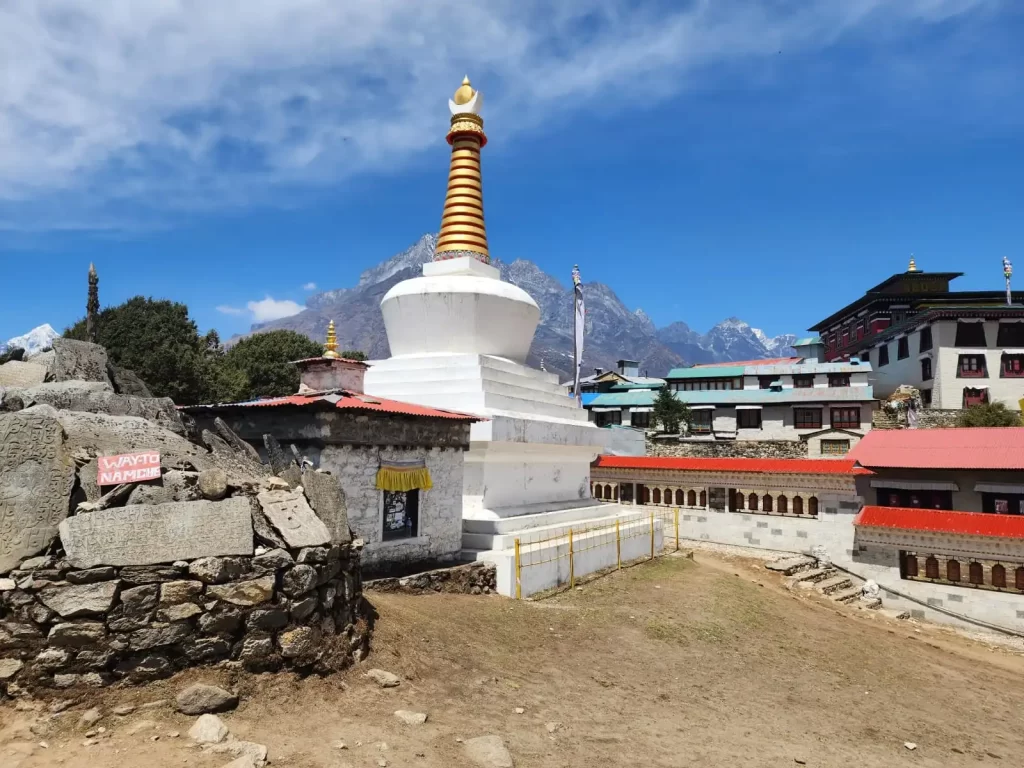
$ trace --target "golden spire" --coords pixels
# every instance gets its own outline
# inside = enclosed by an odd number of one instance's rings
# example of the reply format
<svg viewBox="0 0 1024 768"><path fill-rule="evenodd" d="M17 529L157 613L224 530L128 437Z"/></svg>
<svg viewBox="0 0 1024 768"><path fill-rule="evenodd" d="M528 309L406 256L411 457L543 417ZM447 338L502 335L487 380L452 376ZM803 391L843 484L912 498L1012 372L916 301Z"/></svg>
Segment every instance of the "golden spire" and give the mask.
<svg viewBox="0 0 1024 768"><path fill-rule="evenodd" d="M339 359L340 355L337 351L337 342L335 324L333 320L331 320L328 327L327 336L323 358Z"/></svg>
<svg viewBox="0 0 1024 768"><path fill-rule="evenodd" d="M911 256L907 272L916 272L918 271L915 260L913 256Z"/></svg>
<svg viewBox="0 0 1024 768"><path fill-rule="evenodd" d="M452 114L451 127L446 139L452 147L449 177L439 236L434 257L436 261L467 256L471 256L485 263L490 262L483 211L482 180L480 165L480 151L487 141L479 111L483 96L473 88L467 75L449 103Z"/></svg>

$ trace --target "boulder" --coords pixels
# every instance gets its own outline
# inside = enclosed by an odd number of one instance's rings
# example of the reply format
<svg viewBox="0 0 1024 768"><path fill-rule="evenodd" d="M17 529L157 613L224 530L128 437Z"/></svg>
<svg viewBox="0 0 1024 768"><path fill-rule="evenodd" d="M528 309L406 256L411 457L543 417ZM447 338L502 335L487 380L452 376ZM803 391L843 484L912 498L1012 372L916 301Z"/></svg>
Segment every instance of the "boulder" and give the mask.
<svg viewBox="0 0 1024 768"><path fill-rule="evenodd" d="M189 574L195 578L207 584L218 584L239 578L250 570L249 562L242 558L224 557L208 557L197 559L189 564Z"/></svg>
<svg viewBox="0 0 1024 768"><path fill-rule="evenodd" d="M181 580L179 581L167 582L160 585L160 601L161 605L170 605L187 602L195 601L202 593L204 586L202 582L190 580Z"/></svg>
<svg viewBox="0 0 1024 768"><path fill-rule="evenodd" d="M110 365L108 369L108 373L113 383L115 391L120 394L144 398L151 398L152 394L149 389L139 376L131 370Z"/></svg>
<svg viewBox="0 0 1024 768"><path fill-rule="evenodd" d="M427 715L424 713L415 712L406 710L397 710L394 714L398 720L408 725L419 725L425 723L427 719Z"/></svg>
<svg viewBox="0 0 1024 768"><path fill-rule="evenodd" d="M225 740L229 734L229 730L220 718L213 714L201 714L187 733L194 742L202 744L216 744Z"/></svg>
<svg viewBox="0 0 1024 768"><path fill-rule="evenodd" d="M164 472L159 480L142 483L136 485L127 501L127 505L158 504L201 500L202 496L198 487L199 473L176 470L169 470Z"/></svg>
<svg viewBox="0 0 1024 768"><path fill-rule="evenodd" d="M294 597L302 595L317 587L318 575L314 567L300 563L284 574L282 578L282 590L288 595Z"/></svg>
<svg viewBox="0 0 1024 768"><path fill-rule="evenodd" d="M23 668L24 664L22 661L15 659L0 659L0 681L10 680Z"/></svg>
<svg viewBox="0 0 1024 768"><path fill-rule="evenodd" d="M38 553L50 544L55 537L60 523L68 514L75 473L75 466L59 422L53 418L20 412L11 414L0 414L0 533L0 575L16 568L22 560Z"/></svg>
<svg viewBox="0 0 1024 768"><path fill-rule="evenodd" d="M48 587L40 592L39 599L46 606L65 619L96 615L105 615L113 606L115 597L120 585L118 580L84 584L72 584Z"/></svg>
<svg viewBox="0 0 1024 768"><path fill-rule="evenodd" d="M464 745L467 758L474 764L483 768L514 768L514 762L501 737L496 735L486 735L467 740Z"/></svg>
<svg viewBox="0 0 1024 768"><path fill-rule="evenodd" d="M274 592L275 580L273 574L258 578L221 585L212 585L207 588L207 596L213 599L222 600L231 604L246 607L256 606L271 600Z"/></svg>
<svg viewBox="0 0 1024 768"><path fill-rule="evenodd" d="M270 524L290 548L313 547L328 544L331 539L331 534L325 525L315 514L301 491L272 490L259 493L257 498L261 509Z"/></svg>
<svg viewBox="0 0 1024 768"><path fill-rule="evenodd" d="M219 500L225 497L228 491L228 477L224 470L217 468L212 468L200 472L198 478L198 490L204 498L211 500Z"/></svg>
<svg viewBox="0 0 1024 768"><path fill-rule="evenodd" d="M309 656L315 653L320 641L320 632L313 627L301 626L287 631L281 632L278 637L278 643L285 658L292 658Z"/></svg>
<svg viewBox="0 0 1024 768"><path fill-rule="evenodd" d="M60 535L69 561L77 568L87 568L100 565L124 566L163 563L217 555L253 555L253 540L250 503L246 497L239 497L217 502L203 501L134 506L97 511L63 520L60 525Z"/></svg>
<svg viewBox="0 0 1024 768"><path fill-rule="evenodd" d="M72 584L91 584L114 579L116 575L116 570L112 567L100 567L84 570L68 572L65 577L68 582Z"/></svg>
<svg viewBox="0 0 1024 768"><path fill-rule="evenodd" d="M131 633L129 642L131 650L136 651L145 650L174 644L182 641L191 634L191 627L186 621L166 624L154 624Z"/></svg>
<svg viewBox="0 0 1024 768"><path fill-rule="evenodd" d="M331 542L335 544L348 544L351 540L345 495L338 479L329 474L307 468L302 474L302 485L304 493L317 517L325 524L330 534Z"/></svg>
<svg viewBox="0 0 1024 768"><path fill-rule="evenodd" d="M400 678L392 673L377 668L369 670L366 674L366 677L374 681L382 688L390 688L399 686L401 682Z"/></svg>
<svg viewBox="0 0 1024 768"><path fill-rule="evenodd" d="M20 396L27 407L30 403L50 405L59 410L96 413L118 416L135 416L149 420L179 435L185 435L184 424L171 398L140 397L115 393L109 385L101 382L66 381L60 382L43 383L21 390Z"/></svg>
<svg viewBox="0 0 1024 768"><path fill-rule="evenodd" d="M27 388L44 383L47 373L46 367L35 363L17 361L13 360L0 365L0 387L19 388Z"/></svg>
<svg viewBox="0 0 1024 768"><path fill-rule="evenodd" d="M47 638L48 646L59 648L79 648L94 647L103 641L106 637L106 631L103 623L93 622L83 622L81 623L58 623L52 627Z"/></svg>
<svg viewBox="0 0 1024 768"><path fill-rule="evenodd" d="M54 359L50 371L53 379L58 382L76 380L111 383L108 373L109 362L106 351L101 345L59 337L53 343Z"/></svg>
<svg viewBox="0 0 1024 768"><path fill-rule="evenodd" d="M194 684L179 692L176 698L178 712L189 715L199 715L209 713L217 713L231 710L238 706L238 697L226 690L219 687L200 683Z"/></svg>
<svg viewBox="0 0 1024 768"><path fill-rule="evenodd" d="M207 447L215 460L210 466L216 466L224 470L228 476L228 486L236 488L256 488L262 479L269 475L269 468L257 460L247 451L237 448L217 434L208 430L203 430L201 434L202 443Z"/></svg>

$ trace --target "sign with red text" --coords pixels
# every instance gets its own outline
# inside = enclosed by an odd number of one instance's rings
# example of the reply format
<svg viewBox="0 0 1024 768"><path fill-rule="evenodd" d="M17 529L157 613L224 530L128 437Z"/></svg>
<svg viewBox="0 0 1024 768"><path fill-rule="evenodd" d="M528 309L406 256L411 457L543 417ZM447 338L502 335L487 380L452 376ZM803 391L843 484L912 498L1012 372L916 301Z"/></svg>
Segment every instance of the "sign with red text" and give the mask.
<svg viewBox="0 0 1024 768"><path fill-rule="evenodd" d="M97 482L99 486L141 482L157 479L161 476L160 458L159 451L144 451L133 453L106 457L102 456L98 458L99 469Z"/></svg>

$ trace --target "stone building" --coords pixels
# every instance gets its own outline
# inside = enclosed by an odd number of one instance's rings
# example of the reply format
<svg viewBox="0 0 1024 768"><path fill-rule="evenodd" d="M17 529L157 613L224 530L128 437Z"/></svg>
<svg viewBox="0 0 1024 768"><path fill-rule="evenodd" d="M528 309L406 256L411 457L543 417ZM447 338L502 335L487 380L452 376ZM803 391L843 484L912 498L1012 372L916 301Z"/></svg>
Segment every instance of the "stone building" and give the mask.
<svg viewBox="0 0 1024 768"><path fill-rule="evenodd" d="M349 525L364 542L363 565L370 572L385 572L455 560L461 548L462 518L463 453L468 449L470 425L480 419L466 414L371 396L362 391L367 364L338 357L332 323L324 356L295 362L300 370L300 390L296 395L244 402L182 407L181 411L194 419L199 428L208 427L218 416L272 462L284 462L277 470L287 476L289 465L309 464L330 473L340 481L345 497ZM292 445L290 454L275 458L279 444Z"/></svg>

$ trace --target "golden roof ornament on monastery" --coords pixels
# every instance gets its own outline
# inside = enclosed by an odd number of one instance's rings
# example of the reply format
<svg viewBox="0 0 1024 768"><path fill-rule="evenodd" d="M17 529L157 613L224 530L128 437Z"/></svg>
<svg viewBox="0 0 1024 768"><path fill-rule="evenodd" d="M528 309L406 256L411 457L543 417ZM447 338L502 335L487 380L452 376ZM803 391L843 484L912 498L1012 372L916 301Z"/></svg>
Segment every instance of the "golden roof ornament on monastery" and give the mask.
<svg viewBox="0 0 1024 768"><path fill-rule="evenodd" d="M460 87L454 92L453 101L458 106L464 105L471 101L475 94L476 93L472 87L468 76L465 76Z"/></svg>
<svg viewBox="0 0 1024 768"><path fill-rule="evenodd" d="M337 341L335 323L331 320L328 326L326 342L324 348L323 357L333 359L340 359L340 355L337 351Z"/></svg>
<svg viewBox="0 0 1024 768"><path fill-rule="evenodd" d="M911 256L907 272L917 272L918 270L915 259Z"/></svg>

